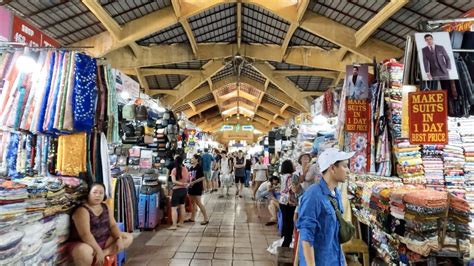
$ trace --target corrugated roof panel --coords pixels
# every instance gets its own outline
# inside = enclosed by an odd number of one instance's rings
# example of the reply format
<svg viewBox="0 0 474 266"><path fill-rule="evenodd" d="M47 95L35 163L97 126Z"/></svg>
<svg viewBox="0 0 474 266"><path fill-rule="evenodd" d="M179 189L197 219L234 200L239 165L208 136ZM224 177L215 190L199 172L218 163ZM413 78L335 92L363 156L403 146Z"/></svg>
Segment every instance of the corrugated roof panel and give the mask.
<svg viewBox="0 0 474 266"><path fill-rule="evenodd" d="M284 103L273 97L267 94L265 94L262 99L264 100L262 101L266 101L280 107L283 107L284 105Z"/></svg>
<svg viewBox="0 0 474 266"><path fill-rule="evenodd" d="M317 46L326 50L337 49L341 48L339 46L329 41L319 37L309 32L302 29L303 28L298 28L293 35L290 41L289 45L292 46Z"/></svg>
<svg viewBox="0 0 474 266"><path fill-rule="evenodd" d="M185 103L187 104L185 104L181 106L180 106L173 111L177 112L181 112L190 108L189 104Z"/></svg>
<svg viewBox="0 0 474 266"><path fill-rule="evenodd" d="M173 69L202 69L202 67L210 60L197 60L195 61L185 62L181 63L171 64L157 66L149 67L152 68Z"/></svg>
<svg viewBox="0 0 474 266"><path fill-rule="evenodd" d="M286 110L290 112L291 113L295 114L299 114L300 112L299 110L291 106L289 106Z"/></svg>
<svg viewBox="0 0 474 266"><path fill-rule="evenodd" d="M192 17L188 20L197 43L220 42L234 42L236 39L236 4L222 4L224 5L219 5L199 14Z"/></svg>
<svg viewBox="0 0 474 266"><path fill-rule="evenodd" d="M265 77L264 77L257 71L252 67L251 66L249 67L244 67L242 70L242 76L245 76L249 77L249 78L261 83L265 83L266 79Z"/></svg>
<svg viewBox="0 0 474 266"><path fill-rule="evenodd" d="M315 68L304 66L289 64L281 62L269 61L268 62L277 70L317 70L317 68Z"/></svg>
<svg viewBox="0 0 474 266"><path fill-rule="evenodd" d="M153 12L169 6L171 6L171 0L160 0L156 1L144 0L136 0L132 1L122 0L116 1L104 1L108 4L103 4L104 9L107 11L110 16L114 17L114 20L121 25L146 15Z"/></svg>
<svg viewBox="0 0 474 266"><path fill-rule="evenodd" d="M231 63L227 64L225 68L224 68L211 78L213 82L221 80L229 76L235 75L234 74L233 65L234 64Z"/></svg>
<svg viewBox="0 0 474 266"><path fill-rule="evenodd" d="M308 6L308 10L314 12L332 19L340 23L357 30L359 29L368 21L379 11L384 7L387 1L336 1L326 0L316 1L312 0Z"/></svg>
<svg viewBox="0 0 474 266"><path fill-rule="evenodd" d="M327 84L331 84L331 83L333 79L315 76L291 76L287 78L290 80L303 90L312 91L322 91L327 89L329 85L325 85Z"/></svg>
<svg viewBox="0 0 474 266"><path fill-rule="evenodd" d="M192 103L195 105L196 105L212 100L214 100L214 97L212 93L209 93L204 96L200 98L193 101Z"/></svg>
<svg viewBox="0 0 474 266"><path fill-rule="evenodd" d="M228 84L218 89L217 93L216 91L216 96L219 97L226 95L236 90L236 86L235 83L231 83L233 84Z"/></svg>
<svg viewBox="0 0 474 266"><path fill-rule="evenodd" d="M260 105L258 111L259 111L272 115L276 114L272 112L261 106Z"/></svg>
<svg viewBox="0 0 474 266"><path fill-rule="evenodd" d="M148 83L150 89L172 89L174 88L181 83L188 77L184 75L156 75L154 76L146 76L146 79Z"/></svg>
<svg viewBox="0 0 474 266"><path fill-rule="evenodd" d="M183 28L180 23L177 23L149 36L146 37L138 41L138 44L142 45L159 44L185 43L187 43L188 39L186 34Z"/></svg>
<svg viewBox="0 0 474 266"><path fill-rule="evenodd" d="M288 22L263 8L254 5L244 4L242 6L242 41L246 43L263 43L282 44L289 26Z"/></svg>
<svg viewBox="0 0 474 266"><path fill-rule="evenodd" d="M27 1L12 1L7 6L10 10L23 17L28 21L62 44L69 44L92 36L106 30L93 14L79 1Z"/></svg>

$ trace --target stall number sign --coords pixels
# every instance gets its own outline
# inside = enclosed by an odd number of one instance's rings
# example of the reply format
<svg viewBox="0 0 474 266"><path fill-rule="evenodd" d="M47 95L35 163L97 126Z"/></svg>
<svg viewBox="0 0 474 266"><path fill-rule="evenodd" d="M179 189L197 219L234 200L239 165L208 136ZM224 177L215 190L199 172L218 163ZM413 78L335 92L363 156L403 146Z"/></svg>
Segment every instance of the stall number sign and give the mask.
<svg viewBox="0 0 474 266"><path fill-rule="evenodd" d="M349 99L349 97L346 101L346 132L369 132L370 116L370 107L368 99Z"/></svg>
<svg viewBox="0 0 474 266"><path fill-rule="evenodd" d="M426 91L424 92L414 92L408 94L409 100L409 112L410 130L409 139L412 144L448 144L447 115L447 91Z"/></svg>

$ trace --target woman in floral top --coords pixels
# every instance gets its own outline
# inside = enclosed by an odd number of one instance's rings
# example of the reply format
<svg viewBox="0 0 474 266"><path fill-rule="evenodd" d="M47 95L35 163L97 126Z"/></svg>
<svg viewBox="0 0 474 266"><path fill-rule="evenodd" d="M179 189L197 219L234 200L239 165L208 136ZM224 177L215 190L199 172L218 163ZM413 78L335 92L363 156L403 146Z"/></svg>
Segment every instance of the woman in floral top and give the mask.
<svg viewBox="0 0 474 266"><path fill-rule="evenodd" d="M284 239L282 247L289 247L292 241L293 230L294 228L294 223L293 218L297 203L295 195L291 188L292 186L292 182L293 174L295 171L292 161L286 159L282 164L280 173L281 181L281 192L279 200L280 205L280 209L282 213L282 236Z"/></svg>

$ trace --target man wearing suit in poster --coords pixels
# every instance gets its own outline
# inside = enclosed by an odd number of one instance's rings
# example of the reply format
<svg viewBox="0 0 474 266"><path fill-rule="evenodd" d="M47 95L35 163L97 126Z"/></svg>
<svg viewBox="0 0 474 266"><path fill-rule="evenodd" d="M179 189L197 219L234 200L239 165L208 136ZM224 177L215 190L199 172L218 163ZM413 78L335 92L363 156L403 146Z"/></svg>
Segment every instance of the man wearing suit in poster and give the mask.
<svg viewBox="0 0 474 266"><path fill-rule="evenodd" d="M348 76L347 81L347 86L349 94L348 93L349 98L354 99L366 99L368 98L368 94L367 81L364 81L364 79L359 73L359 67L357 66L353 66L353 70L352 75Z"/></svg>
<svg viewBox="0 0 474 266"><path fill-rule="evenodd" d="M435 45L431 34L427 34L423 36L427 46L422 49L423 60L424 70L427 76L428 80L445 80L449 79L449 71L451 68L451 61L445 49L442 45Z"/></svg>

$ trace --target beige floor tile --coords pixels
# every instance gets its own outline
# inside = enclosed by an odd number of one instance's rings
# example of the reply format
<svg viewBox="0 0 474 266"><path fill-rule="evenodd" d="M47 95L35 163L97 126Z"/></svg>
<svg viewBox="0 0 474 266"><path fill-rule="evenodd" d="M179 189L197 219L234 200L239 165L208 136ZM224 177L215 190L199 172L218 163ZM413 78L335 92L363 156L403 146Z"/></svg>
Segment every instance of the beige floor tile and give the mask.
<svg viewBox="0 0 474 266"><path fill-rule="evenodd" d="M249 247L235 247L234 249L234 253L241 254L250 254L252 253L252 249Z"/></svg>
<svg viewBox="0 0 474 266"><path fill-rule="evenodd" d="M238 260L234 260L233 262L233 266L254 266L254 265L252 261Z"/></svg>
<svg viewBox="0 0 474 266"><path fill-rule="evenodd" d="M211 246L199 246L197 250L197 252L202 253L213 253L215 251L215 247Z"/></svg>
<svg viewBox="0 0 474 266"><path fill-rule="evenodd" d="M212 260L200 260L194 259L192 260L190 265L193 266L212 266Z"/></svg>
<svg viewBox="0 0 474 266"><path fill-rule="evenodd" d="M248 260L252 261L253 259L253 257L251 253L249 254L240 254L234 253L234 255L233 259L236 260Z"/></svg>
<svg viewBox="0 0 474 266"><path fill-rule="evenodd" d="M231 260L233 259L233 254L231 253L214 253L214 259Z"/></svg>
<svg viewBox="0 0 474 266"><path fill-rule="evenodd" d="M212 260L214 256L214 254L212 253L195 253L193 258L196 259L201 259Z"/></svg>
<svg viewBox="0 0 474 266"><path fill-rule="evenodd" d="M173 258L176 259L192 259L194 255L194 253L188 252L177 252Z"/></svg>
<svg viewBox="0 0 474 266"><path fill-rule="evenodd" d="M170 259L169 265L172 266L188 266L190 264L191 260L192 259L172 259L171 261Z"/></svg>
<svg viewBox="0 0 474 266"><path fill-rule="evenodd" d="M232 266L232 260L225 260L216 259L212 260L212 266Z"/></svg>

